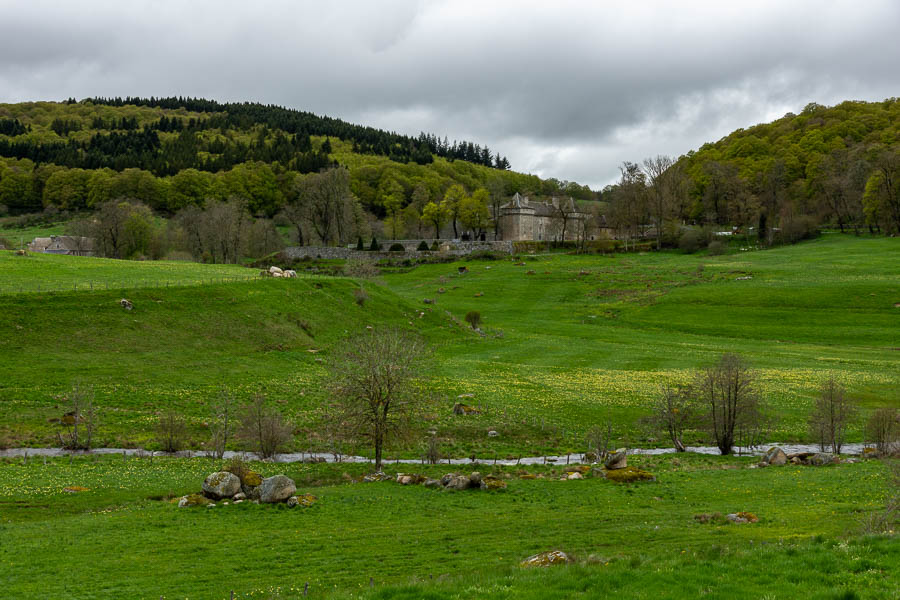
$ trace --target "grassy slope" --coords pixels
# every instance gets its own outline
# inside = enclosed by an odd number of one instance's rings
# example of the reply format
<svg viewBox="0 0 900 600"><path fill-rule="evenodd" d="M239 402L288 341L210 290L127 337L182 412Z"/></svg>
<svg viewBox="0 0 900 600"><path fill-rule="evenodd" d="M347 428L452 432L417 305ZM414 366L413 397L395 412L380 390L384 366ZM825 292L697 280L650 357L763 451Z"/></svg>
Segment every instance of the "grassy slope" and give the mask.
<svg viewBox="0 0 900 600"><path fill-rule="evenodd" d="M236 280L258 278L258 271L234 265L206 265L182 261L120 261L97 258L31 253L24 257L16 256L11 252L0 251L0 293L42 291L69 291L76 287L81 290L101 289L179 286L211 282L215 280Z"/></svg>
<svg viewBox="0 0 900 600"><path fill-rule="evenodd" d="M15 443L51 443L55 434L46 419L60 415L55 398L76 380L95 386L101 406L108 409L102 435L103 443L145 443L152 434L150 425L157 410L171 404L191 417L195 442L203 441L207 406L222 383L234 387L242 398L261 390L281 402L302 428L314 428L321 410L323 368L318 362L346 332L362 331L367 324L409 322L437 345L436 362L429 370L430 387L445 394L445 404L429 425L439 429L448 453L485 456L582 449L584 431L610 411L620 433L635 443L648 443L630 424L645 413L660 384L687 381L691 370L727 351L743 353L761 372L763 389L778 416L776 438L804 438L806 415L821 380L833 370L865 408L899 403L897 338L900 294L896 281L900 250L897 240L831 236L795 247L718 257L680 255L539 257L519 267L508 261L467 263L470 273L459 276L455 265L431 265L386 277L387 287L366 283L372 300L361 308L353 302L354 281L275 280L170 289L134 289L127 294L137 308L129 314L115 304L123 292L33 294L0 296L0 411L0 433ZM455 395L472 392L485 414L460 421L448 414ZM473 309L481 311L488 334L484 339L447 320L447 309L458 318ZM112 278L146 269L153 278L162 264L95 261ZM170 268L201 278L218 267L175 263ZM438 299L434 310L420 303L425 297ZM313 435L297 440L301 448L315 443ZM57 264L90 265L82 259L67 259ZM502 435L488 440L484 432L493 427ZM426 311L426 319L414 319L419 306ZM29 277L28 268L14 277Z"/></svg>
<svg viewBox="0 0 900 600"><path fill-rule="evenodd" d="M806 413L820 381L832 370L865 406L900 403L898 390L900 310L894 306L900 299L900 243L891 239L856 239L832 236L794 247L717 257L669 255L539 258L520 267L508 262L473 265L468 275L456 276L452 266L434 265L389 278L391 287L410 299L436 297L439 306L462 316L471 309L481 311L485 327L502 330L503 338L442 348L441 376L458 391L475 391L477 400L496 410L520 409L522 417L540 415L574 427L581 422L599 419L610 404L615 415L637 417L662 383L686 381L690 369L712 362L723 352L741 352L762 374L766 395L778 408L780 436L801 436Z"/></svg>
<svg viewBox="0 0 900 600"><path fill-rule="evenodd" d="M586 577L579 589L619 589L626 598L649 598L668 591L719 585L718 596L773 588L780 581L813 594L828 592L835 579L784 568L779 576L765 562L790 556L792 545L817 535L829 539L855 529L858 517L882 504L887 470L876 461L825 468L784 467L761 470L747 470L748 459L689 456L632 459L657 473L659 482L626 487L597 478L560 482L545 468L534 468L549 479L511 480L506 493L451 493L393 484L333 484L343 471L356 476L364 465L258 465L263 474L286 473L320 498L312 508L291 510L247 504L183 510L155 498L193 492L213 465L208 460L88 458L5 464L0 471L0 535L14 544L0 544L0 576L9 597L148 598L226 598L229 590L265 597L297 597L304 582L310 582L312 597L363 589L371 576L379 586L450 577L453 585L438 585L439 597L452 597L453 587L483 586L496 597L518 597L535 580L565 591L575 578ZM829 544L815 554L822 562L811 569L846 573L842 583L861 591L863 598L883 597L898 584L886 577L898 562L896 546L886 542L856 563ZM591 564L569 574L521 575L516 566L525 556L549 549L562 549ZM693 514L747 510L760 516L760 523L745 526L698 524ZM729 584L708 570L720 562L742 573ZM418 594L385 593L382 597L422 597L429 590L420 585ZM86 486L90 491L65 495L63 486ZM672 570L685 568L686 576L673 579ZM270 596L266 590L280 587L284 593ZM308 487L315 480L324 480L323 487ZM512 588L505 596L496 585ZM431 467L432 476L447 469ZM758 556L752 549L768 544Z"/></svg>

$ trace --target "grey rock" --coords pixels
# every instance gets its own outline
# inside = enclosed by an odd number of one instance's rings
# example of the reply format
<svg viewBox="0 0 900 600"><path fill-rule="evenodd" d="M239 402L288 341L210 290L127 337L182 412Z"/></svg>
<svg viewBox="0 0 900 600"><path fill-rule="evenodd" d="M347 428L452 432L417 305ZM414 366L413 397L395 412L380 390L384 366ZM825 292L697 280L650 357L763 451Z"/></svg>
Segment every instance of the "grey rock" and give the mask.
<svg viewBox="0 0 900 600"><path fill-rule="evenodd" d="M609 470L622 469L627 467L627 452L625 448L621 448L608 454L604 460L604 466Z"/></svg>
<svg viewBox="0 0 900 600"><path fill-rule="evenodd" d="M241 491L241 483L240 478L230 472L220 471L209 475L204 481L202 487L203 493L207 496L214 499L230 498Z"/></svg>
<svg viewBox="0 0 900 600"><path fill-rule="evenodd" d="M776 446L769 449L759 462L774 466L780 466L785 465L788 461L788 457L781 448Z"/></svg>
<svg viewBox="0 0 900 600"><path fill-rule="evenodd" d="M258 489L260 502L265 503L275 503L285 501L296 493L296 483L291 479L283 475L276 475L264 479Z"/></svg>

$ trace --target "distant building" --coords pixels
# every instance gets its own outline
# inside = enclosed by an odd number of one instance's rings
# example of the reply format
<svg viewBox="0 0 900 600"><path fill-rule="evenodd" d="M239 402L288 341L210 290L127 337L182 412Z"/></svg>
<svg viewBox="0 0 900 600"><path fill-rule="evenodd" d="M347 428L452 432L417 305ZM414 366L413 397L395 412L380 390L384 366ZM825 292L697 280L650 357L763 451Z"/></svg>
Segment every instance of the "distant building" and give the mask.
<svg viewBox="0 0 900 600"><path fill-rule="evenodd" d="M509 203L501 206L499 210L500 230L500 239L507 241L565 241L592 240L602 237L610 237L603 218L600 223L591 223L588 214L580 211L576 206L572 198L564 199L552 198L550 202L534 202L516 192Z"/></svg>
<svg viewBox="0 0 900 600"><path fill-rule="evenodd" d="M77 256L94 256L94 244L92 238L77 236L52 236L44 238L36 238L28 245L28 250L35 253L42 253L57 254Z"/></svg>

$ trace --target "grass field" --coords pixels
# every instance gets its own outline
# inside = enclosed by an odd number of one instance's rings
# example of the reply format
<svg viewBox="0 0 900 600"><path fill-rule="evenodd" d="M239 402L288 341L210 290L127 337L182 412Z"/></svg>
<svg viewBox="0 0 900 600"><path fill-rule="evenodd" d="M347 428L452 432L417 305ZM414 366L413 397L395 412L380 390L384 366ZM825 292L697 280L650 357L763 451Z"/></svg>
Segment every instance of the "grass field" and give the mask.
<svg viewBox="0 0 900 600"><path fill-rule="evenodd" d="M884 464L874 461L820 468L792 466L750 470L747 458L672 456L631 458L632 463L656 473L656 483L621 485L599 478L559 482L559 469L529 468L543 479L520 480L516 468L497 469L511 476L506 492L447 492L387 483L347 483L367 469L365 465L254 465L265 475L283 472L319 498L308 510L248 504L179 510L169 499L198 489L203 477L220 463L206 459L144 459L113 457L17 461L0 464L0 570L8 598L228 598L232 589L242 598L299 598L305 582L310 584L309 596L394 598L541 597L595 597L600 589L624 598L674 598L704 596L719 598L795 597L828 598L891 598L900 592L900 582L891 574L900 562L900 547L894 537L859 538L859 519L883 506L888 474ZM557 548L576 556L579 564L541 573L525 572L516 565L528 555ZM751 511L760 522L742 525L702 524L693 519L697 513ZM444 472L448 467L425 467L429 475ZM88 489L77 494L62 491L72 485ZM845 590L857 596L837 596Z"/></svg>
<svg viewBox="0 0 900 600"><path fill-rule="evenodd" d="M420 384L441 399L420 428L436 428L446 455L490 457L582 451L586 429L610 416L619 441L631 446L663 444L637 425L662 383L679 383L724 352L740 352L759 372L759 386L777 422L771 438L805 440L805 418L822 379L834 373L861 407L861 420L875 407L900 405L900 240L830 236L789 248L708 257L673 253L602 256L526 256L521 260L467 261L388 272L375 281L340 278L259 279L254 270L186 263L146 263L0 253L0 330L0 445L54 445L65 393L75 384L92 387L101 416L97 445L157 447L153 431L158 412L171 407L188 418L191 448L203 448L213 400L225 386L241 399L265 393L295 422L295 449L324 449L318 426L325 409L326 360L348 335L391 325L413 330L429 341L435 352ZM97 457L0 459L0 582L10 598L189 598L301 598L308 582L308 597L387 599L637 598L875 599L900 598L900 549L895 532L866 536L862 523L897 490L885 463L872 460L820 468L793 466L752 470L753 458L690 455L632 456L628 462L656 473L657 482L622 486L597 477L560 482L560 467L477 467L509 478L507 492L449 492L384 483L354 483L369 464L255 464L264 475L284 473L320 500L308 509L246 504L180 510L171 500L199 489L204 476L222 466L211 459ZM523 570L517 564L531 554L558 548L575 556L575 564L543 570ZM760 522L745 525L699 523L695 514L753 511ZM408 444L389 447L389 456L419 457L424 430ZM450 409L461 393L484 413L457 418ZM480 334L461 321L473 309L484 317ZM438 476L450 466L422 466L414 470ZM702 432L689 432L689 443L706 441ZM362 286L369 299L357 304L354 293ZM128 312L117 303L124 295L135 307ZM69 289L84 280L98 282L92 288ZM41 292L17 292L41 281ZM863 439L857 421L850 439ZM523 470L541 477L520 480Z"/></svg>
<svg viewBox="0 0 900 600"><path fill-rule="evenodd" d="M183 261L121 261L99 258L30 253L24 257L16 256L11 252L0 251L0 294L29 292L66 291L82 291L142 288L149 287L162 288L258 278L258 271L234 265L207 265Z"/></svg>
<svg viewBox="0 0 900 600"><path fill-rule="evenodd" d="M152 425L158 410L171 406L189 416L194 447L205 441L209 406L223 384L244 398L261 391L281 403L298 424L297 448L314 449L323 401L321 385L327 375L321 362L344 336L372 326L399 325L419 332L437 349L423 384L444 397L426 427L437 427L447 453L488 457L582 450L585 430L610 415L623 444L654 445L653 436L633 424L646 413L661 384L687 382L693 369L711 363L723 352L739 352L759 371L761 388L777 421L772 439L805 440L805 419L821 381L833 372L862 407L863 418L873 407L900 404L900 241L832 235L794 247L713 257L675 254L525 257L523 266L510 261L477 261L425 266L362 283L347 279L270 280L199 285L211 279L257 275L240 267L0 254L0 281L68 286L74 281L124 281L135 287L127 292L101 290L0 295L0 435L7 445L53 444L56 430L47 420L60 415L58 396L76 382L92 386L105 416L100 440L109 445L152 444ZM449 414L457 395L467 393L484 414L462 419ZM484 336L472 331L461 319L470 309L482 312ZM354 302L352 292L362 284L371 297L363 307ZM124 294L135 303L135 311L125 312L116 303ZM195 286L159 287L171 278ZM415 443L394 452L417 457ZM862 440L858 422L851 430L851 440ZM689 443L704 442L700 432L690 435ZM497 429L501 437L487 439L488 429Z"/></svg>

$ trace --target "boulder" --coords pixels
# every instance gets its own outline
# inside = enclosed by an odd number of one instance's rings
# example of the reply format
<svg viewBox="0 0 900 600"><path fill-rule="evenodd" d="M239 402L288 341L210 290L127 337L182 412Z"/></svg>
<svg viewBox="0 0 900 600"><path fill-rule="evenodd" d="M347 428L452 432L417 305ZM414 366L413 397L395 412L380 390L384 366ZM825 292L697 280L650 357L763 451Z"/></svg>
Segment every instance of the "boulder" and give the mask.
<svg viewBox="0 0 900 600"><path fill-rule="evenodd" d="M765 454L760 461L760 465L765 464L765 465L780 466L785 465L788 460L787 456L780 447L771 447Z"/></svg>
<svg viewBox="0 0 900 600"><path fill-rule="evenodd" d="M210 474L204 481L202 487L203 492L208 498L216 499L231 498L241 491L241 482L240 478L232 473L225 471L221 471Z"/></svg>
<svg viewBox="0 0 900 600"><path fill-rule="evenodd" d="M604 465L607 470L623 469L627 467L627 452L625 448L621 448L608 454L604 460Z"/></svg>
<svg viewBox="0 0 900 600"><path fill-rule="evenodd" d="M495 430L491 430L487 432L488 437L499 437L500 434Z"/></svg>
<svg viewBox="0 0 900 600"><path fill-rule="evenodd" d="M246 499L247 497L243 492L239 492L233 496L233 500L237 503L242 501Z"/></svg>
<svg viewBox="0 0 900 600"><path fill-rule="evenodd" d="M295 278L298 276L297 275L296 271L292 270L287 270L283 272L283 277L290 278Z"/></svg>
<svg viewBox="0 0 900 600"><path fill-rule="evenodd" d="M260 502L265 503L275 503L285 501L296 493L296 486L293 480L283 475L276 475L263 479L258 489Z"/></svg>
<svg viewBox="0 0 900 600"><path fill-rule="evenodd" d="M455 475L451 477L445 485L445 489L458 490L466 490L472 486L472 482L469 476L463 475Z"/></svg>
<svg viewBox="0 0 900 600"><path fill-rule="evenodd" d="M476 471L477 472L473 472L469 475L469 479L473 487L479 487L482 480L482 476L481 473Z"/></svg>
<svg viewBox="0 0 900 600"><path fill-rule="evenodd" d="M566 479L570 480L583 479L583 475L579 472L570 472L566 477Z"/></svg>
<svg viewBox="0 0 900 600"><path fill-rule="evenodd" d="M275 275L282 276L284 272L282 269L276 266L271 266L268 270L269 274L274 276Z"/></svg>
<svg viewBox="0 0 900 600"><path fill-rule="evenodd" d="M414 474L398 473L396 480L400 485L416 485L425 481L425 476L418 474Z"/></svg>
<svg viewBox="0 0 900 600"><path fill-rule="evenodd" d="M519 564L524 567L545 567L570 563L574 560L564 552L557 550L553 551L544 552L528 557Z"/></svg>
<svg viewBox="0 0 900 600"><path fill-rule="evenodd" d="M133 309L133 303L128 300L123 298L124 299L120 299L119 303L124 309L129 311Z"/></svg>
<svg viewBox="0 0 900 600"><path fill-rule="evenodd" d="M806 464L813 466L823 466L835 463L839 461L838 457L834 456L833 454L827 453L816 453L807 459Z"/></svg>
<svg viewBox="0 0 900 600"><path fill-rule="evenodd" d="M429 478L424 481L423 486L427 488L437 488L441 487L441 481L437 479Z"/></svg>
<svg viewBox="0 0 900 600"><path fill-rule="evenodd" d="M15 255L18 256L27 256L27 252L23 249L18 249L15 251Z"/></svg>
<svg viewBox="0 0 900 600"><path fill-rule="evenodd" d="M496 491L503 490L507 489L507 483L502 480L492 476L487 476L481 480L479 486L482 490L491 491Z"/></svg>
<svg viewBox="0 0 900 600"><path fill-rule="evenodd" d="M362 479L362 482L375 482L386 481L390 480L391 477L380 471L374 473L365 475Z"/></svg>

